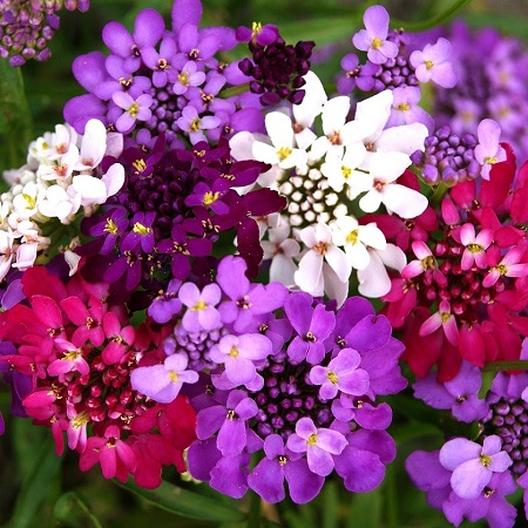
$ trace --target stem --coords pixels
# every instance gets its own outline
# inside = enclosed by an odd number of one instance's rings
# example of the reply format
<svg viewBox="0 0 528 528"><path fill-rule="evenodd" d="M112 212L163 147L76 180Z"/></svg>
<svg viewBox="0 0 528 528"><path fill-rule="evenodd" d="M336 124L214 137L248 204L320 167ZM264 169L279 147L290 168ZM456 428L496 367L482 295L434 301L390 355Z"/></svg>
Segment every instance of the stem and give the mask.
<svg viewBox="0 0 528 528"><path fill-rule="evenodd" d="M449 20L461 9L468 4L471 0L458 0L447 8L444 11L425 20L416 22L407 22L398 20L393 18L391 22L393 27L403 27L408 31L421 31L440 25Z"/></svg>
<svg viewBox="0 0 528 528"><path fill-rule="evenodd" d="M515 360L511 361L497 361L491 362L485 365L482 370L489 372L498 372L506 370L528 370L528 360Z"/></svg>
<svg viewBox="0 0 528 528"><path fill-rule="evenodd" d="M227 98L235 95L239 95L249 90L249 84L244 84L242 85L236 86L228 88L227 88L221 92L223 97Z"/></svg>
<svg viewBox="0 0 528 528"><path fill-rule="evenodd" d="M430 202L434 205L439 205L443 197L447 191L449 187L444 183L442 182L437 185L432 194L430 197Z"/></svg>
<svg viewBox="0 0 528 528"><path fill-rule="evenodd" d="M251 496L248 523L247 527L252 528L260 528L261 524L261 501L260 497L256 493L252 493Z"/></svg>

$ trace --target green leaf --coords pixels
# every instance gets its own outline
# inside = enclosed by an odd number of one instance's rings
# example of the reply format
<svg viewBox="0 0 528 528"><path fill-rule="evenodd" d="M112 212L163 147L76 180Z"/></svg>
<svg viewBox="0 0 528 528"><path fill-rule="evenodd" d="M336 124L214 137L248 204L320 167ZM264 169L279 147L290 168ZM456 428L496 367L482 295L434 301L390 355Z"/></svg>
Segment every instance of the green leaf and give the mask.
<svg viewBox="0 0 528 528"><path fill-rule="evenodd" d="M391 26L396 27L402 27L407 31L421 31L441 25L447 22L456 15L456 13L466 6L471 0L456 0L453 4L449 5L445 10L423 21L407 22L391 18Z"/></svg>
<svg viewBox="0 0 528 528"><path fill-rule="evenodd" d="M42 443L49 439L49 430L43 427L35 427L31 420L21 419L12 421L12 444L16 459L18 475L21 481L24 481L35 466L41 453L35 446L43 445Z"/></svg>
<svg viewBox="0 0 528 528"><path fill-rule="evenodd" d="M32 137L32 121L24 90L24 84L20 68L13 68L4 60L0 60L0 152L2 163L0 170L15 168L24 163L28 145Z"/></svg>
<svg viewBox="0 0 528 528"><path fill-rule="evenodd" d="M48 437L37 451L38 455L34 460L33 466L23 482L15 504L14 513L8 525L9 528L26 528L30 527L41 506L45 500L47 500L53 489L52 483L58 476L62 459L56 456L51 440Z"/></svg>
<svg viewBox="0 0 528 528"><path fill-rule="evenodd" d="M215 499L182 488L165 481L155 490L151 490L140 488L131 481L126 484L117 484L132 492L151 504L157 507L183 517L202 520L221 522L235 522L244 520L246 516L243 512L233 507L220 503Z"/></svg>
<svg viewBox="0 0 528 528"><path fill-rule="evenodd" d="M333 480L326 483L322 497L322 528L337 528L338 524L338 513L339 501L337 485Z"/></svg>
<svg viewBox="0 0 528 528"><path fill-rule="evenodd" d="M102 528L102 524L98 520L87 505L76 492L68 492L61 496L56 503L53 512L55 518L66 526L73 528Z"/></svg>
<svg viewBox="0 0 528 528"><path fill-rule="evenodd" d="M319 46L336 42L351 36L360 26L360 15L352 15L346 14L342 16L323 17L293 22L286 22L281 24L281 33L288 42L295 42L299 40L313 40Z"/></svg>
<svg viewBox="0 0 528 528"><path fill-rule="evenodd" d="M348 528L355 528L359 527L364 528L377 528L382 526L382 497L381 490L379 489L370 493L360 494L355 495L352 501L350 512L348 516L347 525Z"/></svg>

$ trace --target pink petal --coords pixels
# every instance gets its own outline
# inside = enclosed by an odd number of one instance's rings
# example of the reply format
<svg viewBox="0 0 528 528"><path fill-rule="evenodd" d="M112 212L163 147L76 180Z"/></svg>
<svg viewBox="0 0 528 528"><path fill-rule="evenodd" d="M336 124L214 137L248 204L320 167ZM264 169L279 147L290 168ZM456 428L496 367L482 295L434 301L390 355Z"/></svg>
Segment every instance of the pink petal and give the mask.
<svg viewBox="0 0 528 528"><path fill-rule="evenodd" d="M460 227L460 237L461 243L465 246L471 243L475 243L475 230L473 224L467 223Z"/></svg>
<svg viewBox="0 0 528 528"><path fill-rule="evenodd" d="M423 337L430 334L434 332L442 326L442 322L441 317L438 311L423 322L420 328L419 335Z"/></svg>

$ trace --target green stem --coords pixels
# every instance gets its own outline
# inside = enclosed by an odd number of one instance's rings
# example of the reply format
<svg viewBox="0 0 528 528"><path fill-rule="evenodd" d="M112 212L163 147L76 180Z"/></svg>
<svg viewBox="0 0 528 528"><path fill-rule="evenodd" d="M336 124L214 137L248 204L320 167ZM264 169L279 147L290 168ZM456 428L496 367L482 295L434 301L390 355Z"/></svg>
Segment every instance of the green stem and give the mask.
<svg viewBox="0 0 528 528"><path fill-rule="evenodd" d="M483 367L483 371L492 372L498 372L506 370L528 370L528 360L514 360L512 361L497 361L491 362L487 364Z"/></svg>
<svg viewBox="0 0 528 528"><path fill-rule="evenodd" d="M255 493L251 493L250 506L248 522L247 526L250 528L260 528L261 524L261 501L260 497Z"/></svg>
<svg viewBox="0 0 528 528"><path fill-rule="evenodd" d="M468 4L472 0L457 0L457 1L440 13L422 21L410 22L401 21L393 18L390 23L394 27L403 27L408 31L422 31L442 24L448 21L460 10Z"/></svg>
<svg viewBox="0 0 528 528"><path fill-rule="evenodd" d="M435 187L433 192L431 196L430 197L430 202L434 205L439 205L443 197L447 191L448 187L445 183L441 182Z"/></svg>
<svg viewBox="0 0 528 528"><path fill-rule="evenodd" d="M234 86L226 89L221 92L223 97L225 98L244 93L249 90L249 84L242 84L244 85Z"/></svg>

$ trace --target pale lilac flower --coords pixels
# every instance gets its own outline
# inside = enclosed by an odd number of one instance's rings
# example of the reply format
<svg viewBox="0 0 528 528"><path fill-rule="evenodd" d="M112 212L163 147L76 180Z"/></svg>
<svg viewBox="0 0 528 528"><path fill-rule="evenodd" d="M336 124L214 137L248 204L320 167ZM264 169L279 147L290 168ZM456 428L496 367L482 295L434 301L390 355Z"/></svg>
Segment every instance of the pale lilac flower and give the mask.
<svg viewBox="0 0 528 528"><path fill-rule="evenodd" d="M510 457L506 452L501 450L501 440L499 436L493 435L485 438L482 445L463 438L456 438L447 442L441 449L439 455L440 464L446 469L453 471L450 480L453 491L461 498L469 499L478 497L485 487L490 481L494 473L503 473L513 463Z"/></svg>
<svg viewBox="0 0 528 528"><path fill-rule="evenodd" d="M175 400L179 393L184 383L193 384L197 382L199 377L198 373L192 370L186 370L188 365L188 357L184 354L172 354L166 358L163 364L136 368L131 374L131 379L132 387L139 392L157 402L167 404Z"/></svg>
<svg viewBox="0 0 528 528"><path fill-rule="evenodd" d="M185 329L190 332L199 332L203 330L211 330L221 327L221 321L220 314L216 308L221 299L221 289L215 284L210 284L205 286L202 291L193 283L188 282L181 286L178 293L178 298L187 308L182 320L182 324Z"/></svg>
<svg viewBox="0 0 528 528"><path fill-rule="evenodd" d="M201 141L207 141L205 131L218 127L220 123L220 119L215 116L210 116L200 117L198 110L190 103L183 108L181 117L175 122L181 130L188 133L191 141L193 145Z"/></svg>
<svg viewBox="0 0 528 528"><path fill-rule="evenodd" d="M392 90L393 94L393 100L391 114L387 126L396 126L415 123L423 123L431 131L434 125L433 119L424 109L419 106L419 102L421 97L421 91L419 87L407 86L401 86Z"/></svg>
<svg viewBox="0 0 528 528"><path fill-rule="evenodd" d="M195 87L200 86L204 83L206 76L203 71L197 71L197 64L193 61L187 61L177 75L173 90L176 95L181 95L185 93L189 90L189 87Z"/></svg>
<svg viewBox="0 0 528 528"><path fill-rule="evenodd" d="M212 348L210 352L211 360L219 364L224 364L225 368L225 376L233 385L247 385L255 382L255 378L260 377L256 370L255 362L264 359L272 353L272 343L266 336L259 334L245 334L240 336L230 335L224 336L217 345Z"/></svg>
<svg viewBox="0 0 528 528"><path fill-rule="evenodd" d="M151 96L147 94L142 94L135 100L130 94L118 91L112 95L112 99L115 104L124 110L123 114L116 120L116 127L119 132L125 133L131 130L137 120L142 121L148 121L152 115L150 108L152 104L153 100Z"/></svg>
<svg viewBox="0 0 528 528"><path fill-rule="evenodd" d="M481 175L484 180L490 180L490 172L493 165L506 160L506 152L500 145L501 128L496 121L489 119L485 119L480 122L477 131L478 139L479 143L474 150L476 160L482 165Z"/></svg>
<svg viewBox="0 0 528 528"><path fill-rule="evenodd" d="M416 50L410 56L410 61L415 70L417 79L421 82L427 82L431 80L437 84L445 88L451 88L455 86L457 79L451 60L453 52L451 44L446 38L440 37L435 44L427 44L422 51Z"/></svg>
<svg viewBox="0 0 528 528"><path fill-rule="evenodd" d="M356 48L363 51L367 51L368 60L376 64L384 64L387 60L395 57L398 53L398 48L396 44L387 39L389 28L389 14L383 6L371 6L365 12L363 18L364 24L366 29L361 30L353 36L353 43Z"/></svg>
<svg viewBox="0 0 528 528"><path fill-rule="evenodd" d="M331 360L327 367L317 365L312 368L309 376L312 383L316 385L320 385L319 396L324 399L331 399L335 398L339 391L349 395L360 396L366 394L369 386L369 377L366 370L359 368L361 358L358 352L352 349L342 349L335 358Z"/></svg>
<svg viewBox="0 0 528 528"><path fill-rule="evenodd" d="M462 270L466 271L472 268L474 264L480 268L487 268L487 262L486 252L493 240L493 232L488 229L483 229L476 236L474 225L470 223L467 223L462 225L460 231L460 240L465 248L461 260L461 266Z"/></svg>
<svg viewBox="0 0 528 528"><path fill-rule="evenodd" d="M296 453L306 453L308 466L313 473L325 477L331 473L335 466L333 455L340 455L347 445L347 441L344 435L337 431L327 428L317 428L311 418L305 417L298 421L295 428L295 433L288 438L287 447L292 451Z"/></svg>

